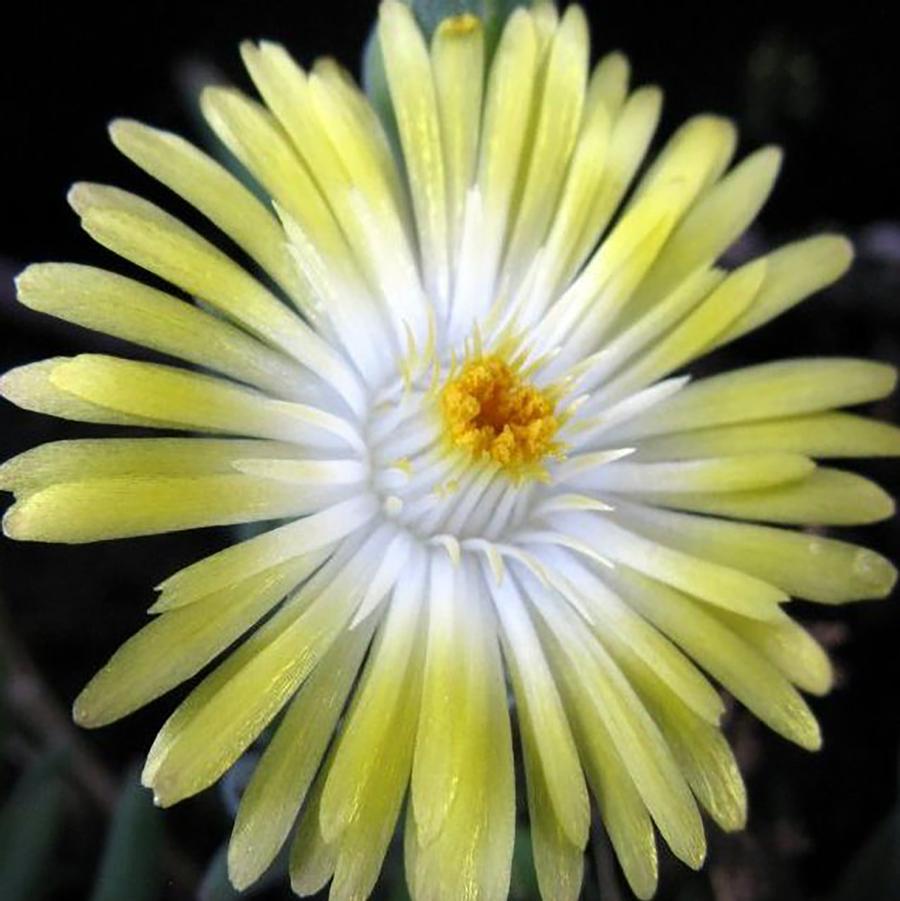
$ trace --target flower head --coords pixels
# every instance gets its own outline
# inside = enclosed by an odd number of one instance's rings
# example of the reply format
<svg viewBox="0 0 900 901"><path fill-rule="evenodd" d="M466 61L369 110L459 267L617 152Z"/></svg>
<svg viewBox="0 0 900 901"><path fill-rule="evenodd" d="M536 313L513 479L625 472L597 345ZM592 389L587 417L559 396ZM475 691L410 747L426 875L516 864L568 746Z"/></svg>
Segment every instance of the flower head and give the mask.
<svg viewBox="0 0 900 901"><path fill-rule="evenodd" d="M93 239L172 286L165 291L104 270L71 264L38 264L19 276L19 299L31 308L149 347L186 366L92 355L46 360L5 374L1 393L24 408L76 420L190 435L57 442L25 453L0 468L0 485L17 496L3 523L7 535L24 540L82 542L223 524L266 522L271 527L165 579L148 624L113 656L74 703L77 722L92 728L122 717L222 659L167 720L151 749L142 779L165 807L213 784L277 717L281 717L240 806L228 855L232 880L244 887L261 875L293 831L290 872L295 891L358 900L370 893L404 805L407 877L415 899L502 899L508 891L516 802L508 682L514 697L538 878L546 900L577 897L593 796L633 891L647 899L657 884L655 830L687 865L700 867L706 850L700 808L726 831L746 820L744 784L719 724L724 710L714 679L776 731L809 750L820 746L819 728L800 692L824 694L832 682L827 655L784 610L790 596L827 604L886 596L895 581L892 565L869 550L784 526L860 524L891 515L892 503L871 481L812 461L900 452L898 430L838 409L882 398L895 387L891 367L855 359L799 359L688 381L692 361L760 326L844 273L852 255L846 240L829 234L793 243L729 272L718 260L763 206L779 168L780 152L764 147L732 167L736 130L723 118L702 115L683 124L639 176L661 112L656 88L630 89L627 61L613 53L589 71L589 36L582 8L539 3L511 14L489 62L481 21L470 14L443 20L428 45L406 4L384 0L378 33L390 93L391 121L382 121L349 76L329 59L304 72L278 44L244 44L242 54L263 104L233 89L211 88L201 98L206 121L267 197L264 202L207 155L174 135L125 120L111 125L112 140L127 157L194 206L247 257L245 266L159 207L111 186L75 185L69 199Z"/></svg>

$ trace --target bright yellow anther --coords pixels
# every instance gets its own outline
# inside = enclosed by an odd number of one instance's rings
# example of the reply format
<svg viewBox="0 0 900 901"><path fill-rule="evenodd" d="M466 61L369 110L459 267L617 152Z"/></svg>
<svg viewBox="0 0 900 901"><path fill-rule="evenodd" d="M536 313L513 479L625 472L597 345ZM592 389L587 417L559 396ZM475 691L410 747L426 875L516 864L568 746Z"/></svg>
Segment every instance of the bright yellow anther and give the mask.
<svg viewBox="0 0 900 901"><path fill-rule="evenodd" d="M446 384L441 393L442 411L450 440L456 447L469 451L474 458L489 459L513 471L531 470L547 456L558 454L561 448L554 440L559 424L555 411L555 403L549 393L525 382L513 368L496 356L479 356L466 364L459 373Z"/></svg>

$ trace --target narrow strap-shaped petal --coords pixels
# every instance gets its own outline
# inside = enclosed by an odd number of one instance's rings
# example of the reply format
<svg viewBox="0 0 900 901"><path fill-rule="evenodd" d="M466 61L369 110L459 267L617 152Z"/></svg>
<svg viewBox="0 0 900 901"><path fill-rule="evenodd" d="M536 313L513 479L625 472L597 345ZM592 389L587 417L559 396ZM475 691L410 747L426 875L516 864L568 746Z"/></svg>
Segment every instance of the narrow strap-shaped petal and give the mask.
<svg viewBox="0 0 900 901"><path fill-rule="evenodd" d="M49 377L55 386L86 401L144 419L158 422L162 428L178 422L181 428L297 442L324 449L346 448L361 449L361 439L356 429L344 418L309 405L273 400L260 393L220 379L168 366L139 362L113 357L85 354L56 366Z"/></svg>
<svg viewBox="0 0 900 901"><path fill-rule="evenodd" d="M573 245L567 258L569 274L577 272L612 219L644 159L660 118L663 93L656 87L645 87L636 91L627 98L624 106L614 120L601 185L593 200L587 221L578 239Z"/></svg>
<svg viewBox="0 0 900 901"><path fill-rule="evenodd" d="M568 843L581 850L586 843L589 821L588 797L570 728L552 675L531 620L517 587L508 574L500 584L491 586L497 612L502 628L503 644L521 716L526 716L534 731L534 765L539 768L553 814ZM491 573L486 572L485 579L495 579Z"/></svg>
<svg viewBox="0 0 900 901"><path fill-rule="evenodd" d="M521 166L537 77L538 47L533 17L523 10L517 9L510 16L502 34L490 71L486 91L478 179L489 240L482 249L489 259L489 268L485 275L491 296L504 244L518 174Z"/></svg>
<svg viewBox="0 0 900 901"><path fill-rule="evenodd" d="M715 615L736 634L752 646L775 666L794 684L805 692L821 696L827 694L834 685L834 673L826 651L807 630L788 616L777 622L763 624L721 611L716 611Z"/></svg>
<svg viewBox="0 0 900 901"><path fill-rule="evenodd" d="M806 457L790 454L760 454L691 460L669 463L633 463L630 459L608 462L602 465L586 469L579 467L580 456L570 457L558 470L558 478L581 489L631 494L667 492L671 494L690 493L704 491L714 494L746 491L791 483L809 476L816 465Z"/></svg>
<svg viewBox="0 0 900 901"><path fill-rule="evenodd" d="M379 37L383 51L389 87L402 143L421 245L424 280L435 303L446 303L449 298L449 228L447 186L437 95L428 49L410 10L397 0L384 0L379 11Z"/></svg>
<svg viewBox="0 0 900 901"><path fill-rule="evenodd" d="M771 191L781 163L781 152L775 148L763 148L745 159L718 183L701 196L679 225L635 298L635 315L672 290L686 276L700 267L710 265L741 235L756 216Z"/></svg>
<svg viewBox="0 0 900 901"><path fill-rule="evenodd" d="M477 689L482 693L481 717L472 726L474 733L469 757L460 772L454 800L440 832L430 843L422 842L413 805L408 808L405 838L407 881L414 901L441 901L449 897L464 897L479 901L503 901L508 897L515 828L515 780L506 686L494 620L483 583L469 581L472 591L465 601L474 630L468 638L469 653L479 662L475 667L484 677Z"/></svg>
<svg viewBox="0 0 900 901"><path fill-rule="evenodd" d="M346 624L360 598L366 576L373 564L372 555L381 538L376 534L344 563L331 570L326 566L260 630L199 685L166 722L149 753L141 781L153 790L158 803L166 807L211 785L240 756L292 696L321 659Z"/></svg>
<svg viewBox="0 0 900 901"><path fill-rule="evenodd" d="M535 97L534 120L529 138L526 168L521 171L504 265L505 278L514 280L516 272L522 269L543 241L556 210L580 126L586 88L589 47L588 27L583 10L579 6L573 5L566 9L552 39L540 77L539 94Z"/></svg>
<svg viewBox="0 0 900 901"><path fill-rule="evenodd" d="M104 270L73 264L37 264L29 267L17 279L18 298L25 306L219 372L281 397L297 398L313 393L320 391L317 379L295 361L226 322L154 288Z"/></svg>
<svg viewBox="0 0 900 901"><path fill-rule="evenodd" d="M169 691L196 674L252 626L297 585L308 571L307 561L294 560L269 569L210 595L196 604L160 615L125 643L83 689L74 703L73 716L80 726L94 728L114 722Z"/></svg>
<svg viewBox="0 0 900 901"><path fill-rule="evenodd" d="M163 438L103 439L79 439L51 442L31 449L0 464L0 489L26 493L54 484L97 478L164 476L186 477L233 473L235 462L243 458L254 457L288 465L296 461L299 451L294 445L278 442L242 440L182 438Z"/></svg>
<svg viewBox="0 0 900 901"><path fill-rule="evenodd" d="M630 66L627 58L621 52L612 52L602 57L591 73L585 104L586 119L592 110L599 106L604 107L608 116L612 118L618 115L627 98L630 73Z"/></svg>
<svg viewBox="0 0 900 901"><path fill-rule="evenodd" d="M415 742L424 655L422 587L422 579L416 577L398 584L376 639L330 764L319 808L319 825L324 841L338 848L330 897L338 901L368 897L373 888L394 830L408 783Z"/></svg>
<svg viewBox="0 0 900 901"><path fill-rule="evenodd" d="M584 705L579 705L576 700L580 687L574 679L560 681L568 707L572 710L573 730L581 753L590 787L598 806L603 825L609 837L630 888L641 901L648 901L655 894L658 876L658 860L653 822L643 801L602 720L594 712L583 716Z"/></svg>
<svg viewBox="0 0 900 901"><path fill-rule="evenodd" d="M637 610L678 643L760 719L781 735L807 749L816 750L821 746L821 735L817 722L802 698L784 677L760 654L682 592L645 577L628 567L622 567L604 574L604 579L614 586Z"/></svg>
<svg viewBox="0 0 900 901"><path fill-rule="evenodd" d="M371 639L372 628L344 631L298 692L256 767L241 799L228 847L228 872L232 884L240 890L254 883L270 865L288 836L315 776L356 679L362 661Z"/></svg>
<svg viewBox="0 0 900 901"><path fill-rule="evenodd" d="M649 462L742 454L791 453L817 458L874 457L900 456L900 429L895 425L845 413L819 413L810 415L718 426L653 437L641 441L632 459Z"/></svg>
<svg viewBox="0 0 900 901"><path fill-rule="evenodd" d="M305 299L284 245L283 235L274 216L240 181L220 164L178 135L150 127L136 121L120 119L109 125L110 136L117 149L138 166L182 197L201 212L257 261L292 298L298 295L301 305Z"/></svg>
<svg viewBox="0 0 900 901"><path fill-rule="evenodd" d="M85 400L63 389L54 383L53 376L56 371L71 364L73 358L59 357L24 365L8 371L0 377L0 396L23 409L75 421L111 425L175 429L182 428L178 422L159 420L140 415L127 413Z"/></svg>
<svg viewBox="0 0 900 901"><path fill-rule="evenodd" d="M890 365L871 361L845 358L811 358L787 360L751 366L696 381L660 410L634 420L623 428L614 430L615 440L633 441L640 438L720 425L758 421L820 412L879 399L891 393L896 385L897 371Z"/></svg>
<svg viewBox="0 0 900 901"><path fill-rule="evenodd" d="M765 277L765 260L760 260L742 267L729 275L697 306L680 322L659 338L657 342L630 361L621 373L596 391L593 401L597 405L618 400L667 376L706 352L723 330L749 307L758 293Z"/></svg>
<svg viewBox="0 0 900 901"><path fill-rule="evenodd" d="M485 58L484 32L481 20L477 16L463 14L446 18L438 26L432 40L431 55L435 86L438 102L448 189L448 208L450 216L452 260L458 264L468 194L473 182L480 139L483 98Z"/></svg>
<svg viewBox="0 0 900 901"><path fill-rule="evenodd" d="M108 186L79 184L70 191L69 202L79 214L85 230L102 245L207 302L254 334L282 350L331 383L354 409L359 409L362 402L358 381L346 363L294 313L224 254L191 229L154 205L134 195Z"/></svg>
<svg viewBox="0 0 900 901"><path fill-rule="evenodd" d="M466 766L470 766L484 737L485 663L481 655L467 650L473 629L481 625L475 600L471 596L474 589L467 581L463 567L453 564L442 551L431 555L428 591L428 636L421 709L412 777L411 798L420 844L430 844L438 835L456 798L456 792Z"/></svg>
<svg viewBox="0 0 900 901"><path fill-rule="evenodd" d="M288 489L271 480L237 474L177 477L163 476L93 478L53 484L21 497L3 516L3 531L7 535L21 541L50 541L73 544L178 531L204 527L283 519L316 512L334 496L334 492L298 488Z"/></svg>
<svg viewBox="0 0 900 901"><path fill-rule="evenodd" d="M161 601L168 606L185 604L238 581L243 577L297 556L330 546L358 530L372 519L378 508L376 499L362 496L326 508L310 516L287 524L228 548L189 566L165 580L159 587L162 592Z"/></svg>
<svg viewBox="0 0 900 901"><path fill-rule="evenodd" d="M699 716L715 726L725 710L716 691L690 661L660 633L640 617L569 551L554 549L543 554L550 583L567 599L577 595L593 631L618 660L638 659L653 670L678 698Z"/></svg>
<svg viewBox="0 0 900 901"><path fill-rule="evenodd" d="M896 581L896 571L889 561L873 551L830 538L782 529L673 512L629 503L621 499L617 504L616 516L630 529L671 546L753 575L780 588L791 595L829 604L887 597Z"/></svg>
<svg viewBox="0 0 900 901"><path fill-rule="evenodd" d="M895 512L894 500L873 482L856 474L828 468L818 468L806 477L789 483L729 493L713 491L662 492L651 491L645 496L647 501L664 506L738 519L801 525L852 525L867 524L890 518Z"/></svg>
<svg viewBox="0 0 900 901"><path fill-rule="evenodd" d="M576 614L549 594L534 586L529 595L546 627L541 633L555 669L569 685L567 693L571 703L588 726L598 719L609 732L617 752L627 767L637 789L666 841L678 857L695 869L702 864L706 849L702 822L692 795L661 733L625 676L605 649L578 620Z"/></svg>
<svg viewBox="0 0 900 901"><path fill-rule="evenodd" d="M646 574L677 587L710 604L724 607L753 618L772 619L779 615L779 604L787 600L787 596L772 585L732 568L710 562L704 555L692 556L664 544L649 540L627 528L628 520L620 517L617 511L600 516L583 513L556 514L552 519L561 532L579 539L605 557L633 567Z"/></svg>
<svg viewBox="0 0 900 901"><path fill-rule="evenodd" d="M765 324L808 297L840 278L849 268L853 255L852 244L844 237L826 234L788 244L767 255L766 279L752 306L747 310L717 339L716 346L729 342Z"/></svg>

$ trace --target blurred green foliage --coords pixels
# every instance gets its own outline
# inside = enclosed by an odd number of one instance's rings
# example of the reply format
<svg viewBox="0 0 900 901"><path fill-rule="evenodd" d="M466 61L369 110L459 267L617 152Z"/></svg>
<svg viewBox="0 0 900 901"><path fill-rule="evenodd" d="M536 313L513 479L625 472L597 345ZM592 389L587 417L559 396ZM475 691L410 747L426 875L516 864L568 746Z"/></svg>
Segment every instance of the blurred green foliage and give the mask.
<svg viewBox="0 0 900 901"><path fill-rule="evenodd" d="M64 750L51 750L39 757L23 774L0 812L0 897L5 901L33 901L44 886L48 872L52 871L51 863L54 847L62 826L64 809L64 773L69 758Z"/></svg>
<svg viewBox="0 0 900 901"><path fill-rule="evenodd" d="M154 901L159 897L162 878L160 866L163 835L162 813L153 805L150 793L140 785L139 768L133 767L127 774L107 835L104 851L91 901Z"/></svg>

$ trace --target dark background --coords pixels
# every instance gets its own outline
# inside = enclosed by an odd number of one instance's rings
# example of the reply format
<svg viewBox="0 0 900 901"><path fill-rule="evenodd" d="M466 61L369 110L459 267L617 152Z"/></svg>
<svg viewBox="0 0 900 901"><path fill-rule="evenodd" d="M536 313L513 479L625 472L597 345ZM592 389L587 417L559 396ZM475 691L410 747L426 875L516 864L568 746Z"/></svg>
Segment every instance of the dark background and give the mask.
<svg viewBox="0 0 900 901"><path fill-rule="evenodd" d="M742 128L742 152L773 141L787 148L786 164L774 196L741 253L825 229L842 229L857 242L860 260L843 283L719 356L716 365L734 365L792 354L852 354L899 362L900 184L896 33L886 4L845 4L835 11L778 3L651 3L588 3L597 52L621 47L631 56L636 83L657 82L666 89L663 135L692 112L711 110L734 117ZM20 309L12 300L11 276L29 261L72 260L118 266L81 232L63 197L75 179L106 181L161 199L166 196L114 151L104 131L111 118L125 115L204 140L189 101L197 83L211 76L247 85L236 49L241 37L273 37L285 43L304 64L327 52L355 70L376 6L366 0L258 2L22 5L5 15L0 70L0 163L4 206L0 229L0 370L46 356L116 345ZM185 885L207 871L206 898L228 897L208 867L228 833L231 782L160 816L143 809L142 795L117 792L174 703L170 697L114 727L76 737L66 723L67 706L99 665L142 623L155 584L178 567L225 544L227 533L210 531L74 548L0 542L0 665L7 673L5 713L0 707L0 799L13 798L0 817L0 863L16 834L31 836L25 846L49 850L39 883L26 897L90 898L112 812L139 832L130 893L108 897L193 897ZM742 711L735 711L728 726L750 786L751 814L748 832L725 838L712 827L707 869L697 877L665 858L658 899L684 901L880 901L900 897L900 811L897 794L900 607L891 601L833 610L798 605L799 615L831 649L840 675L837 691L812 705L822 721L827 743L819 755L807 755L768 733ZM4 404L0 409L0 459L47 440L98 433L94 428L41 419ZM601 840L588 859L587 897L626 900ZM896 558L898 527L889 523L841 533ZM517 851L514 897L534 898L525 847ZM382 892L384 898L402 898L397 855L391 855ZM859 466L896 493L896 471L887 463ZM898 421L896 399L873 412ZM16 782L31 767L31 793ZM158 878L159 895L140 893ZM285 888L275 887L265 897L287 897Z"/></svg>

